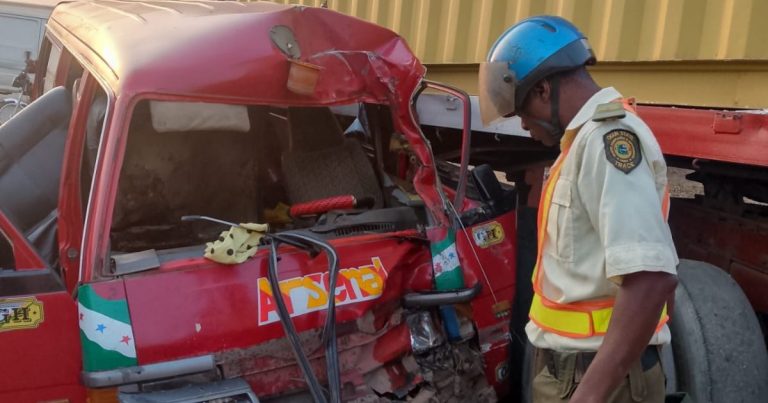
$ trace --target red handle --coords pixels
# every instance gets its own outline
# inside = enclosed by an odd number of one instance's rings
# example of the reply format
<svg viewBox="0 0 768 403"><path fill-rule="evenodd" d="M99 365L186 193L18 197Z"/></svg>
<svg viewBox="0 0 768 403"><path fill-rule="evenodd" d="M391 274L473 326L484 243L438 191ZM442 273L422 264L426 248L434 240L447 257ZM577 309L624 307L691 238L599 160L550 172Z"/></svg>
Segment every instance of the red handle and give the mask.
<svg viewBox="0 0 768 403"><path fill-rule="evenodd" d="M353 195L344 195L342 196L336 196L318 200L295 204L290 209L290 215L296 217L310 215L315 215L327 212L334 209L350 209L356 207L357 201Z"/></svg>

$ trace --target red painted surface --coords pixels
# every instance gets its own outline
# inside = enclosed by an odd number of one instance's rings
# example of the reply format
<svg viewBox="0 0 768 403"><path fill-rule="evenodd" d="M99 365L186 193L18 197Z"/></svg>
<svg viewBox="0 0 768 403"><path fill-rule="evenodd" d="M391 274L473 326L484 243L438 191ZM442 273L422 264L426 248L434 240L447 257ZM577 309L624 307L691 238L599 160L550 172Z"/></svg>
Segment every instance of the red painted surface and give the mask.
<svg viewBox="0 0 768 403"><path fill-rule="evenodd" d="M57 225L60 262L66 287L70 292L74 290L79 280L79 268L81 243L84 220L84 211L88 200L82 200L82 194L88 194L81 189L82 180L83 154L85 143L87 118L98 84L94 76L86 72L80 84L80 97L73 106L73 113L64 152L65 157L63 161L59 192L66 197L60 197L58 205L59 215Z"/></svg>
<svg viewBox="0 0 768 403"><path fill-rule="evenodd" d="M736 262L732 262L730 268L730 273L733 279L738 283L745 294L756 311L764 313L768 313L768 294L764 291L768 289L768 273L752 267Z"/></svg>
<svg viewBox="0 0 768 403"><path fill-rule="evenodd" d="M124 281L122 278L114 279L92 283L92 289L98 296L107 300L123 300L127 298Z"/></svg>
<svg viewBox="0 0 768 403"><path fill-rule="evenodd" d="M15 266L17 270L29 270L40 269L46 267L42 260L32 248L24 237L20 234L16 228L0 210L0 230L6 237L12 246L15 262Z"/></svg>
<svg viewBox="0 0 768 403"><path fill-rule="evenodd" d="M473 319L480 327L491 326L501 322L505 323L509 320L508 316L500 318L496 316L492 308L496 301L511 301L514 297L517 249L516 211L511 211L492 220L481 223L468 228L457 236L457 247L462 265L465 271L465 279L468 284L472 284L476 281L480 282L483 287L479 296L472 304L473 308ZM484 248L475 243L473 237L473 230L490 224L494 222L500 224L504 232L504 238L499 242Z"/></svg>
<svg viewBox="0 0 768 403"><path fill-rule="evenodd" d="M736 111L731 112L718 110L652 106L637 106L638 113L653 131L662 149L665 154L768 167L768 153L764 150L768 149L768 116L762 112Z"/></svg>
<svg viewBox="0 0 768 403"><path fill-rule="evenodd" d="M36 299L43 304L43 320L37 328L8 330L0 333L0 355L3 361L3 370L0 379L0 402L34 402L65 398L73 402L85 401L85 391L80 382L80 372L82 367L80 343L76 305L66 291L35 295Z"/></svg>
<svg viewBox="0 0 768 403"><path fill-rule="evenodd" d="M27 403L42 403L53 402L82 403L86 402L86 390L80 385L72 385L68 386L59 386L36 388L11 392L7 393L0 392L0 402Z"/></svg>
<svg viewBox="0 0 768 403"><path fill-rule="evenodd" d="M679 257L708 262L729 272L742 289L756 310L764 313L768 312L768 277L768 223L755 219L745 218L703 207L691 201L673 199L669 221Z"/></svg>
<svg viewBox="0 0 768 403"><path fill-rule="evenodd" d="M500 313L498 308L493 308L499 304L508 303L507 307L511 309L515 291L517 244L516 211L510 211L501 216L468 228L457 236L457 248L465 273L465 280L469 281L468 277L473 277L483 285L480 295L471 302L472 318L478 329L479 342L481 346L487 379L501 397L508 392L508 371L504 372L504 377L498 377L496 368L508 361L509 327L510 311ZM499 242L483 247L475 239L473 231L493 224L498 223L503 230L504 236Z"/></svg>
<svg viewBox="0 0 768 403"><path fill-rule="evenodd" d="M261 251L255 258L237 266L220 265L202 258L187 260L185 267L167 268L132 277L126 277L125 281L139 364L145 364L211 353L234 348L244 348L284 337L284 332L279 321L269 321L269 316L264 314L272 308L259 285L259 279L266 279L268 267L266 251ZM338 322L353 321L375 306L399 299L409 288L405 281L411 268L428 262L431 258L427 249L417 242L395 240L382 236L377 240L359 242L352 238L335 242L342 269L371 265L372 258L379 258L386 274L382 281L383 290L377 298L337 306ZM324 254L313 259L306 253L288 247L280 249L279 280L310 278L320 283L322 273L327 271L327 261ZM324 308L292 318L298 331L322 328L325 318ZM372 294L339 276L337 303L343 300L364 299ZM284 290L284 299L289 300L288 291ZM363 281L358 278L358 285Z"/></svg>
<svg viewBox="0 0 768 403"><path fill-rule="evenodd" d="M484 370L489 383L496 389L498 396L504 396L509 393L510 387L508 378L509 374L509 365L519 365L523 362L520 356L520 360L510 363L509 350L509 343L507 339L501 339L493 343L487 345L487 351L483 352L484 364Z"/></svg>
<svg viewBox="0 0 768 403"><path fill-rule="evenodd" d="M373 359L379 362L384 363L390 362L408 352L411 350L410 341L410 333L407 327L403 324L401 324L388 333L383 337L378 340L373 351Z"/></svg>

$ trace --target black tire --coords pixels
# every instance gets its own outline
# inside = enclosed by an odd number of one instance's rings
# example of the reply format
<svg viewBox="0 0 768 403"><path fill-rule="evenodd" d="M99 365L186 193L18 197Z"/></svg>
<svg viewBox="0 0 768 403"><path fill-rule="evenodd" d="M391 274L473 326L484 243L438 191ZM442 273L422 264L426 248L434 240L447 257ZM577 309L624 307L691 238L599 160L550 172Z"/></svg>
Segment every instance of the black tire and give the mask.
<svg viewBox="0 0 768 403"><path fill-rule="evenodd" d="M674 353L670 344L666 344L661 347L660 354L661 365L664 372L666 382L665 389L665 394L672 394L678 392L678 386L675 362L674 359Z"/></svg>
<svg viewBox="0 0 768 403"><path fill-rule="evenodd" d="M706 263L681 259L678 269L679 283L676 291L674 309L670 324L678 387L689 394L696 403L756 402L768 400L768 355L759 323L748 301L739 287L728 274L716 267Z"/></svg>

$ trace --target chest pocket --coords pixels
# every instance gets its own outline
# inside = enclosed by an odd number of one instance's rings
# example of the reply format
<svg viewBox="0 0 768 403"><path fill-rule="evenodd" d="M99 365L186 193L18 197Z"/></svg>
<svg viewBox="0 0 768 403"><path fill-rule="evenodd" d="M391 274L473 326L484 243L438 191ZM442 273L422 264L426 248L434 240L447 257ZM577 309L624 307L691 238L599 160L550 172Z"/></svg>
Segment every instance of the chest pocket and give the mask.
<svg viewBox="0 0 768 403"><path fill-rule="evenodd" d="M548 238L554 248L550 248L546 251L558 259L565 262L573 262L574 256L574 235L572 201L572 184L568 179L560 178L557 183L553 192L552 199L547 226Z"/></svg>

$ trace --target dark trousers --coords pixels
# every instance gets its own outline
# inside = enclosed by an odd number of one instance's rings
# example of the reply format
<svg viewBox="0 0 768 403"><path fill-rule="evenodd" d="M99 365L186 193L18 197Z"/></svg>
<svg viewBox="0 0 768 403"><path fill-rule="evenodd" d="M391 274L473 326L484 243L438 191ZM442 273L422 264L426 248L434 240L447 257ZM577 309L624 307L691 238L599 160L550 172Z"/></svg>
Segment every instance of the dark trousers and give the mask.
<svg viewBox="0 0 768 403"><path fill-rule="evenodd" d="M532 385L533 403L545 403L568 402L577 387L595 353L559 353L549 350L535 349L534 366L534 377ZM665 377L661 367L657 349L650 346L643 354L643 358L631 367L629 373L607 401L611 403L635 403L639 402L656 403L663 403L665 398Z"/></svg>

